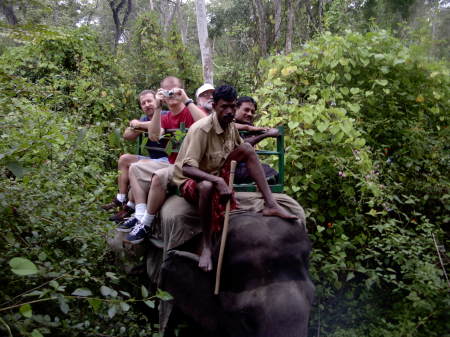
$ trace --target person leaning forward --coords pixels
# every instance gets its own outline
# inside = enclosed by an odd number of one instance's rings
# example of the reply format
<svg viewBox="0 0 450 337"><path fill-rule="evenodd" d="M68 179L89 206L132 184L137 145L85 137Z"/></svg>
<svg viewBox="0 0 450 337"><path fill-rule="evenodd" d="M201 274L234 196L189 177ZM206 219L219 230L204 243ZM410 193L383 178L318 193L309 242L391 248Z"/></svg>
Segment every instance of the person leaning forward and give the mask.
<svg viewBox="0 0 450 337"><path fill-rule="evenodd" d="M264 216L277 216L288 219L293 219L297 217L290 214L278 205L273 196L265 179L264 172L253 147L248 143L244 143L233 122L235 116L237 93L234 87L226 85L216 89L213 96L213 113L192 125L183 141L175 164L173 181L179 188L181 196L191 203L198 206L203 230L202 245L202 250L198 266L206 272L212 269L211 249L212 233L220 229L226 201L231 198L231 208L236 207L231 190L227 184L231 160L246 163L251 176L255 181L265 201Z"/></svg>

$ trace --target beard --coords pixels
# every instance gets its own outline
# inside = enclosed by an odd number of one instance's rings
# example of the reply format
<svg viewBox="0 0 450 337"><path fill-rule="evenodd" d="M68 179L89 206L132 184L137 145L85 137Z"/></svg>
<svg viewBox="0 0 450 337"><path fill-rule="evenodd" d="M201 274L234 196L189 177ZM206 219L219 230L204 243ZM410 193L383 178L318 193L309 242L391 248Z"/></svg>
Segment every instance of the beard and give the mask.
<svg viewBox="0 0 450 337"><path fill-rule="evenodd" d="M204 104L201 106L209 112L211 112L213 110L212 103L213 102L208 102Z"/></svg>

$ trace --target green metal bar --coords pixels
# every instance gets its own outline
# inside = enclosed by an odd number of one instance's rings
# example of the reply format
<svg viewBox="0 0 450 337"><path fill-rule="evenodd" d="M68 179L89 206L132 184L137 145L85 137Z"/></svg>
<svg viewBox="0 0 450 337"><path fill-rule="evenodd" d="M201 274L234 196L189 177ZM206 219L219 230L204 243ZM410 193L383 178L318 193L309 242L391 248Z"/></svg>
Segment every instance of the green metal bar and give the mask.
<svg viewBox="0 0 450 337"><path fill-rule="evenodd" d="M279 175L279 185L284 186L285 156L284 148L285 150L284 137L284 127L282 126L278 126L279 134L277 138L277 150L279 153L279 159L278 163L279 171L278 169ZM284 192L282 190L280 193Z"/></svg>
<svg viewBox="0 0 450 337"><path fill-rule="evenodd" d="M138 138L136 140L136 154L138 155L142 155L141 146L143 139L143 134L139 134Z"/></svg>
<svg viewBox="0 0 450 337"><path fill-rule="evenodd" d="M257 190L257 188L255 184L235 184L233 187L235 191L240 192L256 192ZM276 184L274 185L269 185L269 189L270 188L272 192L277 193L283 193L284 186L280 184Z"/></svg>
<svg viewBox="0 0 450 337"><path fill-rule="evenodd" d="M278 155L281 154L277 151L270 151L262 150L258 150L254 152L258 153L256 154L265 155Z"/></svg>

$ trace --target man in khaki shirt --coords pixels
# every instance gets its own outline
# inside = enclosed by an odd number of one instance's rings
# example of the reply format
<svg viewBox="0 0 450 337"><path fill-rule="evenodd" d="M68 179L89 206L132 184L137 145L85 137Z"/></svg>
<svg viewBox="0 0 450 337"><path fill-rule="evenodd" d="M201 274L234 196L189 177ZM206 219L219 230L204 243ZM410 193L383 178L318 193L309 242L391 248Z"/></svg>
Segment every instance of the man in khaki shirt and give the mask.
<svg viewBox="0 0 450 337"><path fill-rule="evenodd" d="M180 194L188 201L198 206L203 230L202 251L199 262L199 267L206 271L212 270L211 249L212 232L221 229L217 225L218 221L222 221L223 212L217 212L224 209L224 205L231 197L233 205L232 191L227 184L231 160L245 163L251 176L255 181L265 200L265 207L262 213L267 216L277 216L288 219L296 218L279 206L273 197L266 181L263 169L252 146L241 139L233 121L235 116L237 93L234 87L225 85L216 89L213 96L213 113L207 117L200 120L191 126L181 146L175 165L173 180L180 189Z"/></svg>

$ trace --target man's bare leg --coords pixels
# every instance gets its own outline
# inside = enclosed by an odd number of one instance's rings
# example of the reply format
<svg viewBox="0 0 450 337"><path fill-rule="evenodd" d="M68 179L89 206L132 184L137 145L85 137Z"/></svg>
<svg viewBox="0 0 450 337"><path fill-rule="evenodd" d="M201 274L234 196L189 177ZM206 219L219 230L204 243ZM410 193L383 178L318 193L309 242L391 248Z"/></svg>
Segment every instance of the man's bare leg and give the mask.
<svg viewBox="0 0 450 337"><path fill-rule="evenodd" d="M202 181L197 184L197 188L199 193L199 207L200 219L202 226L203 233L202 240L202 253L201 253L198 266L205 271L212 271L212 253L211 249L212 243L211 211L211 199L214 186L211 182L207 181Z"/></svg>
<svg viewBox="0 0 450 337"><path fill-rule="evenodd" d="M128 154L124 154L120 156L118 163L118 168L120 172L119 176L118 177L118 181L119 193L122 194L126 194L128 193L129 181L129 169L131 164L137 162L138 160L137 156L136 155Z"/></svg>
<svg viewBox="0 0 450 337"><path fill-rule="evenodd" d="M139 182L137 176L134 172L135 168L131 166L129 174L129 179L130 185L133 195L135 204L143 203L146 204L147 195L148 191L146 191Z"/></svg>
<svg viewBox="0 0 450 337"><path fill-rule="evenodd" d="M262 213L266 216L277 216L286 219L296 219L297 217L289 213L285 210L277 203L272 194L265 177L264 171L253 147L247 143L243 143L231 153L227 159L227 161L232 160L240 161L245 163L251 177L255 180L256 184L261 192L265 201L265 207Z"/></svg>
<svg viewBox="0 0 450 337"><path fill-rule="evenodd" d="M154 174L152 178L150 189L148 194L147 203L147 212L150 214L155 215L160 209L164 203L166 196L166 188L163 187L160 179L158 175Z"/></svg>

